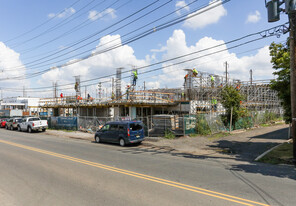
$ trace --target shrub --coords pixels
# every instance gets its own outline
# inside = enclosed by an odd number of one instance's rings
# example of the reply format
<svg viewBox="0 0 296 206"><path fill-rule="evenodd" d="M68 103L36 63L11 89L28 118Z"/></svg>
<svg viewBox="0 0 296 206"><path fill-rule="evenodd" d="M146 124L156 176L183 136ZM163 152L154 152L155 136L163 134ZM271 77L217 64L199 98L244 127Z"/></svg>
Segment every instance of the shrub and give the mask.
<svg viewBox="0 0 296 206"><path fill-rule="evenodd" d="M175 134L170 130L168 128L165 132L164 138L165 137L167 139L174 139L175 138Z"/></svg>
<svg viewBox="0 0 296 206"><path fill-rule="evenodd" d="M211 134L211 131L209 126L204 116L201 115L197 117L196 130L197 133L202 135L206 135Z"/></svg>

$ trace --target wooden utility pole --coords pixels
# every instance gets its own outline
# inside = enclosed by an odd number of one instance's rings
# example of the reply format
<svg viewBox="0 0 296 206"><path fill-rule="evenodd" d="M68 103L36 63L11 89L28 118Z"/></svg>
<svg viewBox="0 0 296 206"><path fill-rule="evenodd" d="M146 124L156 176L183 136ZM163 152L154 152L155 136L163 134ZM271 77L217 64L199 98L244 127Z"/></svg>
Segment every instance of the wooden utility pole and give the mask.
<svg viewBox="0 0 296 206"><path fill-rule="evenodd" d="M296 56L295 58L296 52L296 44L295 40L296 34L295 30L296 24L296 13L292 11L289 15L290 27L290 74L291 94L291 106L292 120L292 124L291 133L293 140L293 157L295 163L296 161Z"/></svg>

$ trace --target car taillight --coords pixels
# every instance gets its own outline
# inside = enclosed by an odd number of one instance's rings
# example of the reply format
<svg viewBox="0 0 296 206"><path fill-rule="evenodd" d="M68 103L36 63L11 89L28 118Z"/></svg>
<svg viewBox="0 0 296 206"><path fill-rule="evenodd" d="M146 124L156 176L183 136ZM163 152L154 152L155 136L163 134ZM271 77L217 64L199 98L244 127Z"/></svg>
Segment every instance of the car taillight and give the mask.
<svg viewBox="0 0 296 206"><path fill-rule="evenodd" d="M127 129L128 135L129 138L130 136L130 131L131 130Z"/></svg>
<svg viewBox="0 0 296 206"><path fill-rule="evenodd" d="M13 124L16 124L16 122L13 122Z"/></svg>
<svg viewBox="0 0 296 206"><path fill-rule="evenodd" d="M34 123L32 125L34 128Z"/></svg>

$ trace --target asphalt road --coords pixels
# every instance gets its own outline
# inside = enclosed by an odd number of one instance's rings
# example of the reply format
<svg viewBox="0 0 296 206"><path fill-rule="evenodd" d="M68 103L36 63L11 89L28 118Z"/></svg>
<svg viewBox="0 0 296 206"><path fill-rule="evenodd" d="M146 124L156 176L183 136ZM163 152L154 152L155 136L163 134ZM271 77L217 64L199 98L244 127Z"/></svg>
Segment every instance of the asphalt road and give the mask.
<svg viewBox="0 0 296 206"><path fill-rule="evenodd" d="M134 146L122 148L117 145L89 143L85 141L62 138L36 133L30 134L0 129L0 206L20 205L24 206L43 205L139 205L280 205L295 205L296 199L295 193L296 189L296 172L295 168L283 166L277 166L213 159L203 159L196 157L178 157L165 153L141 150Z"/></svg>

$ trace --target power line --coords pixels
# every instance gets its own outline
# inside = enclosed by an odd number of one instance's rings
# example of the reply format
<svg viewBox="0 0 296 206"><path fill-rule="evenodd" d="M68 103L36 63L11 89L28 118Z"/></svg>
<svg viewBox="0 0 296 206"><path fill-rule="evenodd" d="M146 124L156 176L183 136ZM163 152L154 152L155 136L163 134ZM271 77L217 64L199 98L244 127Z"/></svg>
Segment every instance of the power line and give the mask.
<svg viewBox="0 0 296 206"><path fill-rule="evenodd" d="M224 49L200 56L172 64L154 69L152 69L138 74L143 74L152 72L160 70L164 68L186 63L191 61L206 57L212 55L219 53L245 45L262 39L276 35L277 34L273 34L273 35L261 37L242 43L233 46L228 48ZM181 58L204 51L212 49L223 45L220 44L213 47L208 48L201 51L195 52L189 53L191 54L184 55L167 60L162 61L157 63L137 68L139 70L152 66L163 63L169 61L175 60L179 58ZM110 77L114 76L114 74L110 75L108 75L88 80L81 81L81 83L93 81ZM63 84L65 85L60 85L60 87L68 86L72 86L73 84ZM33 88L36 89L42 89L51 88L49 87L41 87L37 88ZM132 71L130 70L126 71L121 73L129 73ZM86 86L90 86L95 84L89 84L87 85L83 85ZM125 77L123 78L128 78L131 76L129 75ZM263 33L261 32L257 32L257 34L259 33ZM233 40L229 42L233 42L235 40ZM104 83L109 81L104 81L106 82L101 82ZM72 87L71 88L68 89L72 89Z"/></svg>
<svg viewBox="0 0 296 206"><path fill-rule="evenodd" d="M78 10L74 13L73 12L70 16L66 17L61 21L57 24L49 28L37 35L32 37L32 38L29 39L19 43L15 43L15 45L11 45L11 47L16 48L34 40L38 38L55 30L60 27L60 25L68 19L76 15L77 15L77 13L81 12L83 9L91 4L95 1L97 0L92 0L83 7ZM66 11L65 9L64 12ZM21 50L20 52L22 52Z"/></svg>
<svg viewBox="0 0 296 206"><path fill-rule="evenodd" d="M151 34L155 32L155 28L151 31L150 29L132 38L131 38L123 44L117 45L99 52L92 53L92 54L74 61L66 63L67 64L60 65L57 67L63 67L71 65L79 62L89 58L108 51L121 47L123 45L133 42ZM207 7L203 7L197 10L203 10L201 11L189 16L189 17L186 15L181 16L181 20L180 18L174 19L165 23L162 24L156 27L158 31L164 29L173 25L177 23L179 23L187 19L193 18L194 17L202 13L207 12L207 11L230 1L231 0L226 0L222 2L220 2L220 3L206 9L205 8ZM29 78L35 77L35 75L39 75L44 73L50 70L51 69L47 69L42 71L30 74L27 75L33 75ZM68 59L64 59L57 62L56 63L66 60ZM44 64L46 65L41 65L43 66L47 66L52 64ZM22 76L18 77L14 77L17 78L21 78ZM81 53L77 55L80 55L84 53ZM74 58L76 56L75 54Z"/></svg>
<svg viewBox="0 0 296 206"><path fill-rule="evenodd" d="M64 12L64 9L58 13L52 18L50 18L44 22L33 28L28 31L21 34L15 37L4 42L5 44L11 41L13 41L30 33L41 27L51 21L59 15ZM80 1L81 0L78 0L74 2L74 3L67 7L67 8L71 8L72 7Z"/></svg>
<svg viewBox="0 0 296 206"><path fill-rule="evenodd" d="M137 14L150 7L159 1L160 0L157 0L153 2L137 11L118 21L110 26L107 27L102 29L99 31L86 37L70 46L68 46L62 50L58 51L51 55L49 56L52 56L61 52L67 50L72 47L78 45L83 42L99 34L104 31L105 31L110 28L111 28L116 25L128 19ZM72 50L68 52L67 53L54 58L46 61L45 62L52 60L73 52L75 50ZM15 69L25 68L25 66L18 66L20 67L14 67L6 69L8 70L16 68ZM40 65L38 64L45 63L43 62L37 64L33 64L33 66ZM44 66L48 66L52 64L51 62L51 64L41 65ZM36 62L34 61L30 62L28 63L30 64ZM42 59L36 60L39 61L45 58L40 58ZM128 24L125 25L129 25L129 22ZM78 48L79 49L74 49L76 50L80 49ZM98 39L94 40L97 41L97 40ZM90 44L85 45L86 46ZM173 0L168 0L171 1ZM93 43L92 41L91 43ZM63 59L62 61L64 61ZM60 60L59 62L61 62Z"/></svg>
<svg viewBox="0 0 296 206"><path fill-rule="evenodd" d="M69 34L72 34L72 32L77 31L73 29L78 27L76 25L75 27L64 33L63 33L60 35L41 44L23 51L20 51L20 53L25 54L33 51L57 40L63 37L64 37ZM82 14L72 19L71 19L67 22L57 27L52 30L48 31L50 32L55 30L60 27L65 25L74 20L78 18L85 13L82 13ZM100 13L107 9L111 7L120 1L121 0L118 0L109 5L99 12ZM89 18L78 25L82 25L89 21ZM99 3L100 4L95 5L95 7L99 5L105 1L107 1L105 0L104 1ZM126 3L120 6L127 5L130 1ZM100 17L101 18L102 18L108 14L106 14ZM46 30L44 33L45 34L47 34ZM116 8L117 9L121 7ZM92 21L91 23L93 23Z"/></svg>

